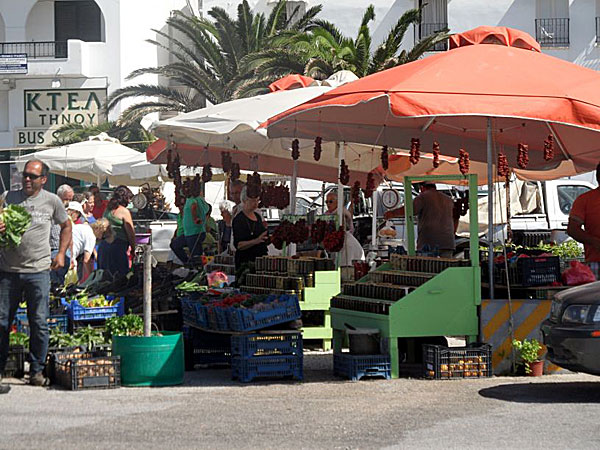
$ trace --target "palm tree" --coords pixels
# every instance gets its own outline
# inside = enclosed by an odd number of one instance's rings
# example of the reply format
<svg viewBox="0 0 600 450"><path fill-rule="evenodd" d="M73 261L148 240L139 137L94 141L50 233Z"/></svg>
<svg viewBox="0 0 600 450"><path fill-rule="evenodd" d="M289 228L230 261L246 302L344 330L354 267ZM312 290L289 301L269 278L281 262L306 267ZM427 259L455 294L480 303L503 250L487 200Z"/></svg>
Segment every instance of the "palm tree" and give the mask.
<svg viewBox="0 0 600 450"><path fill-rule="evenodd" d="M145 68L134 71L127 78L132 79L145 74L161 75L173 83L167 86L163 85L140 84L124 87L113 92L107 100L106 110L110 111L123 99L142 98L142 100L123 111L119 122L128 123L138 121L148 113L171 111L188 112L205 106L206 100L214 104L249 94L256 85L266 86L270 79L267 75L256 79L254 72L241 64L241 60L247 55L270 46L273 38L283 30L301 31L311 24L322 6L311 7L302 17L297 18L298 8L287 18L286 0L279 0L267 18L264 14L254 14L246 0L238 5L237 19L231 18L223 8L213 7L208 14L212 20L178 12L167 20L167 25L179 33L179 38L158 30L152 30L165 40L166 44L153 40L147 41L167 51L174 57L174 62L158 67Z"/></svg>
<svg viewBox="0 0 600 450"><path fill-rule="evenodd" d="M278 49L269 49L247 56L244 62L248 67L253 68L258 77L274 73L282 75L287 71L295 71L319 79L323 79L340 70L350 70L360 77L419 59L424 53L433 49L436 44L444 41L448 38L447 29L435 33L417 42L410 51L400 50L403 39L410 25L418 25L421 21L421 9L410 9L401 16L384 41L373 52L371 51L372 41L369 24L375 17L374 5L369 5L364 14L356 38L352 39L343 35L333 23L321 20L315 20L307 27L308 33L282 33L273 40Z"/></svg>

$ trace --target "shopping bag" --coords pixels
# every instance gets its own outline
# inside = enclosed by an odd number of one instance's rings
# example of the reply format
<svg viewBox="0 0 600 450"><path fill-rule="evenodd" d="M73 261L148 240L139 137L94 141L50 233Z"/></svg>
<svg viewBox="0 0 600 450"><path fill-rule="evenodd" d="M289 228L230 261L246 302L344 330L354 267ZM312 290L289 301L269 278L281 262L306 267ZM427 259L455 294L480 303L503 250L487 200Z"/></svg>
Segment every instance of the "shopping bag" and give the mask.
<svg viewBox="0 0 600 450"><path fill-rule="evenodd" d="M570 286L575 286L590 283L596 281L594 274L588 266L578 261L570 261L570 267L565 270L562 275L562 279L564 284Z"/></svg>

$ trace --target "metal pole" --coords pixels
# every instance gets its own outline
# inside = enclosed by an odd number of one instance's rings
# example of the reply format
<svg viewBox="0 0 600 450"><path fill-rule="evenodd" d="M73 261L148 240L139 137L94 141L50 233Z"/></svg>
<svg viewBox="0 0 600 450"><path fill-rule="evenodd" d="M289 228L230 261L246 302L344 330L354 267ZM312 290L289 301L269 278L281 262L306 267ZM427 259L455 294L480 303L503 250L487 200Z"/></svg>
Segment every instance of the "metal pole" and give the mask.
<svg viewBox="0 0 600 450"><path fill-rule="evenodd" d="M144 300L143 305L144 327L144 336L148 337L151 336L151 322L152 300L152 280L151 245L147 244L143 246L143 271L144 275L143 288L143 296Z"/></svg>
<svg viewBox="0 0 600 450"><path fill-rule="evenodd" d="M372 235L371 244L373 248L375 248L377 244L377 190L376 188L373 192L372 197Z"/></svg>
<svg viewBox="0 0 600 450"><path fill-rule="evenodd" d="M494 300L494 279L493 275L494 269L493 246L494 217L493 196L493 163L494 163L492 147L492 121L491 117L487 117L487 176L488 198L488 262L489 284L489 290L490 300Z"/></svg>
<svg viewBox="0 0 600 450"><path fill-rule="evenodd" d="M340 227L344 227L343 220L344 216L343 212L344 208L344 187L341 182L339 178L339 173L338 176L338 183L337 198L338 202L337 206L338 216L338 223ZM338 168L338 172L340 169L342 160L344 159L344 149L345 144L343 143L337 143L338 149L339 161Z"/></svg>

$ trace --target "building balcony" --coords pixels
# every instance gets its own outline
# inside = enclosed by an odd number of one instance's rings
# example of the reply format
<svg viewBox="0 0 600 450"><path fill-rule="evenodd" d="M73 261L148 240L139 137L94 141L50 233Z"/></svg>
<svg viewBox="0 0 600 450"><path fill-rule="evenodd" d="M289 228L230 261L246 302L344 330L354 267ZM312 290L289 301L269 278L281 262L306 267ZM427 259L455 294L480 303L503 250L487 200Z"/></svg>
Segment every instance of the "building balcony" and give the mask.
<svg viewBox="0 0 600 450"><path fill-rule="evenodd" d="M569 47L570 42L569 39L569 18L548 18L544 19L535 19L536 39L542 47Z"/></svg>
<svg viewBox="0 0 600 450"><path fill-rule="evenodd" d="M68 45L66 41L61 42L53 41L47 41L43 42L6 42L0 43L0 53L5 54L27 54L29 60L38 59L47 59L49 58L64 59L68 58Z"/></svg>
<svg viewBox="0 0 600 450"><path fill-rule="evenodd" d="M419 26L419 39L421 40L430 36L436 33L446 30L448 27L448 23L421 23ZM433 47L432 51L444 51L448 50L448 40L438 43Z"/></svg>

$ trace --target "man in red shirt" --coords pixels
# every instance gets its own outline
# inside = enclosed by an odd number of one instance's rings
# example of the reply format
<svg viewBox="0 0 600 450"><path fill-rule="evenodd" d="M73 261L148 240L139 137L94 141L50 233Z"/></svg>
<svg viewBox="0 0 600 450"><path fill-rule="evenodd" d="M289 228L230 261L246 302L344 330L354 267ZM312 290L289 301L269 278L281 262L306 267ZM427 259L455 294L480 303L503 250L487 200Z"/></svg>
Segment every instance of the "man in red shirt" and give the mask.
<svg viewBox="0 0 600 450"><path fill-rule="evenodd" d="M589 191L579 196L574 202L570 212L567 231L568 235L580 243L584 244L585 254L585 259L589 264L597 278L600 259L600 187ZM600 184L600 164L598 164L596 171L596 179Z"/></svg>

